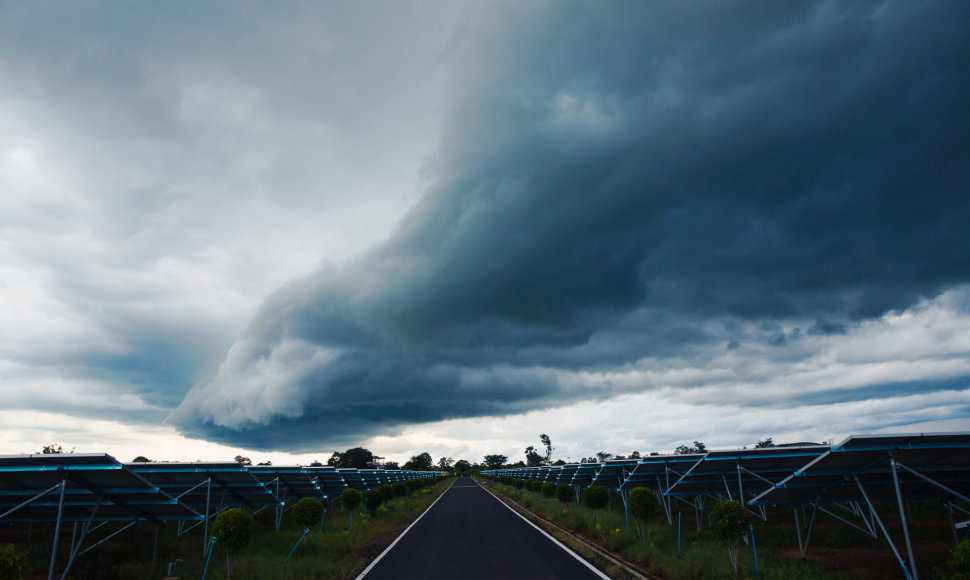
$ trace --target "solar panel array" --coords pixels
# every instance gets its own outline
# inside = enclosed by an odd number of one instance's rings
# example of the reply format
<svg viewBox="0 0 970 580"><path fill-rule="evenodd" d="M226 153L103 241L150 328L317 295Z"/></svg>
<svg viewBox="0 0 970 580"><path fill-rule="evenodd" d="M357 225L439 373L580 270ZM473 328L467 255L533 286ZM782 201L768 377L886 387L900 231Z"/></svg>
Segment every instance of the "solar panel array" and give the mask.
<svg viewBox="0 0 970 580"><path fill-rule="evenodd" d="M853 436L834 446L806 444L755 449L725 450L679 455L662 455L594 463L568 464L552 469L534 467L483 471L485 476L553 481L581 488L598 485L612 489L624 497L635 487L646 487L656 492L668 521L672 522L672 502L679 501L694 507L699 529L701 524L705 498L739 500L750 511L766 519L765 506L788 506L794 508L800 550L805 557L816 513L820 511L875 537L881 531L907 576L916 576L912 545L906 525L906 500L931 498L941 500L952 514L954 509L970 514L970 440L970 433L922 434ZM891 539L873 502L890 501L897 505L907 552L905 558ZM969 521L953 527L968 526Z"/></svg>
<svg viewBox="0 0 970 580"><path fill-rule="evenodd" d="M372 469L338 469L327 466L245 466L235 462L136 462L124 464L107 454L38 454L0 456L0 523L35 522L56 522L49 574L55 567L61 523L73 523L68 559L62 574L66 576L76 558L125 530L146 521L157 523L177 522L179 535L198 526L208 527L210 519L227 507L242 507L256 511L270 507L276 508L278 527L284 506L291 500L310 497L325 501L339 497L345 487L353 487L365 491L386 483L431 477L434 473ZM85 548L84 544L90 533L109 522L119 522L120 527Z"/></svg>

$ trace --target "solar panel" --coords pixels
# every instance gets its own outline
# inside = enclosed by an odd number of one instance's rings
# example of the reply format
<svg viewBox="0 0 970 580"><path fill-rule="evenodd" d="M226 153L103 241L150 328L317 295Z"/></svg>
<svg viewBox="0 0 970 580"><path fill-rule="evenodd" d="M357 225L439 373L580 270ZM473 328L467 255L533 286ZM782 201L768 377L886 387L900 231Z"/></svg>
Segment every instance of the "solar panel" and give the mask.
<svg viewBox="0 0 970 580"><path fill-rule="evenodd" d="M56 522L61 505L59 489L52 490L64 481L64 499L61 520L67 522L88 521L125 521L140 518L158 522L174 520L199 520L202 516L153 484L125 467L108 454L47 454L32 455L0 456L0 521L9 522L21 521ZM27 504L13 511L20 504Z"/></svg>
<svg viewBox="0 0 970 580"><path fill-rule="evenodd" d="M348 487L341 473L334 466L312 466L306 468L309 475L315 478L317 483L328 498L335 498L339 497L343 490Z"/></svg>
<svg viewBox="0 0 970 580"><path fill-rule="evenodd" d="M669 495L690 496L704 494L713 494L733 496L740 494L759 493L777 483L829 450L828 446L817 445L802 447L777 447L740 450L712 451L703 456L680 478L665 491Z"/></svg>
<svg viewBox="0 0 970 580"><path fill-rule="evenodd" d="M646 487L653 490L659 494L663 493L702 458L706 454L679 454L674 455L650 456L646 458L641 458L627 475L620 487L624 491L629 491L636 487Z"/></svg>
<svg viewBox="0 0 970 580"><path fill-rule="evenodd" d="M574 464L566 464L561 467L557 476L556 483L570 485L573 477L578 469L580 464Z"/></svg>
<svg viewBox="0 0 970 580"><path fill-rule="evenodd" d="M601 464L597 463L586 463L584 464L580 464L574 473L570 484L574 486L587 487L591 485Z"/></svg>
<svg viewBox="0 0 970 580"><path fill-rule="evenodd" d="M597 471L590 485L597 485L613 489L619 489L628 472L630 472L637 465L638 460L634 459L630 460L625 459L623 460L610 460L603 463Z"/></svg>
<svg viewBox="0 0 970 580"><path fill-rule="evenodd" d="M338 471L341 475L347 487L349 487L363 491L367 491L369 488L366 480L363 474L356 468L339 468Z"/></svg>
<svg viewBox="0 0 970 580"><path fill-rule="evenodd" d="M326 500L326 494L310 473L307 468L298 466L248 466L247 471L251 474L268 489L270 489L279 500L284 502L296 498L310 497L322 500Z"/></svg>
<svg viewBox="0 0 970 580"><path fill-rule="evenodd" d="M794 510L800 550L805 558L816 514L821 511L876 538L879 528L907 577L918 575L907 522L905 499L936 498L948 503L956 499L970 503L970 433L947 434L877 435L851 437L827 451L749 502L753 505L778 505L803 506L803 521L799 521L799 509ZM901 554L886 528L873 501L890 500L896 503L907 556ZM859 524L854 523L819 504L844 507L859 519Z"/></svg>
<svg viewBox="0 0 970 580"><path fill-rule="evenodd" d="M126 467L145 478L188 505L196 507L211 505L226 507L238 507L255 508L280 505L281 501L275 497L272 491L248 472L245 466L235 462L201 462L193 463L171 462L152 462L148 463L129 463Z"/></svg>
<svg viewBox="0 0 970 580"><path fill-rule="evenodd" d="M854 436L831 448L810 463L797 470L750 502L754 505L779 504L798 504L817 501L826 502L861 501L865 499L861 486L872 501L896 499L895 483L893 478L891 458L904 467L896 470L901 495L908 499L941 497L948 494L938 486L944 486L964 496L970 495L970 434L937 434Z"/></svg>

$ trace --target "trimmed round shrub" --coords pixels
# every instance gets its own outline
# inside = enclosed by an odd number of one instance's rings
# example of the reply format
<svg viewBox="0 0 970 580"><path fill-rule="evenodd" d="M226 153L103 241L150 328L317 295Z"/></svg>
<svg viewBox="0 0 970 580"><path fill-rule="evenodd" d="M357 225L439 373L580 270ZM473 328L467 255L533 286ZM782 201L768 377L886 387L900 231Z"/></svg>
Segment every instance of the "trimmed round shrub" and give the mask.
<svg viewBox="0 0 970 580"><path fill-rule="evenodd" d="M359 506L362 501L363 497L360 491L353 488L346 488L342 491L341 498L341 502L344 508L348 510L352 510Z"/></svg>
<svg viewBox="0 0 970 580"><path fill-rule="evenodd" d="M597 485L586 488L581 495L581 499L586 506L594 510L598 510L607 506L609 499L608 492L606 488Z"/></svg>
<svg viewBox="0 0 970 580"><path fill-rule="evenodd" d="M395 495L398 496L406 496L408 489L407 485L403 482L395 482L392 487Z"/></svg>
<svg viewBox="0 0 970 580"><path fill-rule="evenodd" d="M240 508L229 508L218 515L211 529L211 534L217 538L216 545L220 547L226 552L227 568L227 580L231 580L233 571L235 554L248 546L252 538L255 527L255 521L249 512Z"/></svg>
<svg viewBox="0 0 970 580"><path fill-rule="evenodd" d="M651 490L645 487L636 487L629 493L628 504L629 513L635 518L645 522L655 517L659 511L658 499L655 493Z"/></svg>
<svg viewBox="0 0 970 580"><path fill-rule="evenodd" d="M710 528L714 536L721 541L729 543L735 543L742 539L748 530L748 516L738 500L725 500L719 502L712 508L708 518Z"/></svg>
<svg viewBox="0 0 970 580"><path fill-rule="evenodd" d="M395 495L394 488L389 484L382 484L377 488L383 496L383 501L386 502L392 499Z"/></svg>
<svg viewBox="0 0 970 580"><path fill-rule="evenodd" d="M375 510L383 503L384 495L377 489L373 489L366 492L364 495L366 502L366 507L368 511Z"/></svg>
<svg viewBox="0 0 970 580"><path fill-rule="evenodd" d="M708 520L711 531L715 537L726 544L734 576L738 577L738 548L740 541L748 531L748 515L738 500L723 500L714 505L709 515Z"/></svg>
<svg viewBox="0 0 970 580"><path fill-rule="evenodd" d="M240 508L229 508L220 513L217 517L211 529L212 535L217 538L217 545L230 553L234 553L245 548L251 541L255 527L255 521L249 512Z"/></svg>
<svg viewBox="0 0 970 580"><path fill-rule="evenodd" d="M573 499L573 490L571 486L567 484L560 484L556 486L556 496L558 500L565 504L569 502Z"/></svg>
<svg viewBox="0 0 970 580"><path fill-rule="evenodd" d="M291 513L294 520L302 527L307 528L315 526L320 523L324 513L324 507L321 501L315 498L309 497L305 497L297 501L293 507Z"/></svg>
<svg viewBox="0 0 970 580"><path fill-rule="evenodd" d="M541 492L543 496L547 498L551 498L555 496L556 492L556 485L551 482L544 482L541 487Z"/></svg>

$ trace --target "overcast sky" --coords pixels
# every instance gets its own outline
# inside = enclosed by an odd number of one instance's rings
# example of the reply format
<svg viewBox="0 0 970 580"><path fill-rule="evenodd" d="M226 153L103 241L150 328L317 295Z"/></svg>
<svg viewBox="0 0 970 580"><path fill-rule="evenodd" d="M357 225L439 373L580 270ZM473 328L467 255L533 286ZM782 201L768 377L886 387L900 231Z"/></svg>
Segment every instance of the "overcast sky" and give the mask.
<svg viewBox="0 0 970 580"><path fill-rule="evenodd" d="M713 448L749 445L768 435L779 441L819 441L878 431L969 431L970 422L970 4L963 2L447 2L207 3L0 3L0 453L32 452L47 443L129 459L227 459L240 452L261 461L306 462L358 444L399 461L421 452L475 461L492 452L518 458L546 432L563 459L668 449L700 439Z"/></svg>

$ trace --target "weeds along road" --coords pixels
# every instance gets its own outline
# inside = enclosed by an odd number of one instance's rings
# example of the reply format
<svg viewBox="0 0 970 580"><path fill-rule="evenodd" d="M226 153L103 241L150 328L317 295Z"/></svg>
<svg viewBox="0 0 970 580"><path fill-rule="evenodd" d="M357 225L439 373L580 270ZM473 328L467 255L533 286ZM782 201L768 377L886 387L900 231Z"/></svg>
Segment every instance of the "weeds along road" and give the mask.
<svg viewBox="0 0 970 580"><path fill-rule="evenodd" d="M608 578L518 515L470 478L462 477L457 480L395 543L358 576L358 580L447 579L462 578L485 579L587 579Z"/></svg>

